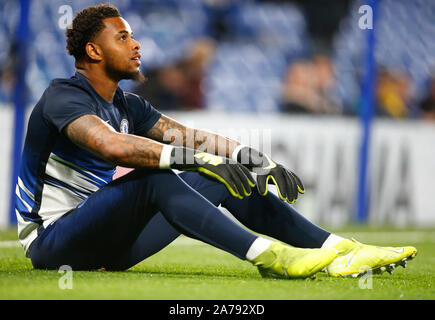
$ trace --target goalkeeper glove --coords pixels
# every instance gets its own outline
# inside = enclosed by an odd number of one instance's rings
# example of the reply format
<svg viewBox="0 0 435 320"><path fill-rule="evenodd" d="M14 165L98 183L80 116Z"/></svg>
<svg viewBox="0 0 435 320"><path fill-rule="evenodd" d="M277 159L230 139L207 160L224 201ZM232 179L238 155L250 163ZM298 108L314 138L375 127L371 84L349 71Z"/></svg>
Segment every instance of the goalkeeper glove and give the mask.
<svg viewBox="0 0 435 320"><path fill-rule="evenodd" d="M232 159L241 163L257 174L257 188L259 193L264 196L268 193L268 184L275 184L277 188L278 194L281 200L286 201L289 203L294 203L298 197L298 193L303 194L305 191L302 183L298 176L281 165L273 161L266 155L254 149L247 146L241 145L235 149L232 155Z"/></svg>
<svg viewBox="0 0 435 320"><path fill-rule="evenodd" d="M182 171L196 171L208 177L216 180L224 184L227 188L232 196L242 199L245 196L251 195L252 191L251 187L255 187L255 180L247 168L234 160L218 156L203 152L199 152L192 149L165 145L162 151L160 159L160 168L170 169L174 169Z"/></svg>

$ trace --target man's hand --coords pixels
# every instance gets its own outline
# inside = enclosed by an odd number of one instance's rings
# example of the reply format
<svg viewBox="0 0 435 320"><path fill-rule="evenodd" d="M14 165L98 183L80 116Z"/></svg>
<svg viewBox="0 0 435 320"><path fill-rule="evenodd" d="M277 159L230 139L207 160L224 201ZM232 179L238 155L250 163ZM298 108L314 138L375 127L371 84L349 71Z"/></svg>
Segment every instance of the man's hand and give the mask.
<svg viewBox="0 0 435 320"><path fill-rule="evenodd" d="M275 184L279 195L280 199L289 203L294 203L298 197L298 193L303 194L305 191L302 183L298 176L281 165L274 162L267 156L256 150L246 146L242 146L234 151L232 159L241 163L257 174L257 188L259 193L264 196L268 193L268 184Z"/></svg>
<svg viewBox="0 0 435 320"><path fill-rule="evenodd" d="M251 187L255 187L255 181L248 169L239 163L230 159L202 152L198 152L192 149L169 146L165 146L161 154L161 168L170 168L185 171L196 171L208 177L218 181L224 184L232 195L240 199L252 193Z"/></svg>

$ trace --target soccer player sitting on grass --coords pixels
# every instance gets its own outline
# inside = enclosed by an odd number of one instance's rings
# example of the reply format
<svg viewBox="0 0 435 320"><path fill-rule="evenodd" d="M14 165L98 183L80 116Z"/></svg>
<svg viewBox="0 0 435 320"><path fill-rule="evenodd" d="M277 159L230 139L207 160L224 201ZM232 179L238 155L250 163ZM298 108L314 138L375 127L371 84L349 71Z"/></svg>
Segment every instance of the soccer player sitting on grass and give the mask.
<svg viewBox="0 0 435 320"><path fill-rule="evenodd" d="M305 189L296 175L258 151L217 134L189 128L162 114L141 97L121 90L117 85L121 79L144 80L140 70L140 44L134 39L131 28L115 7L106 4L87 8L77 14L66 34L68 52L75 58L77 71L70 79L53 79L33 110L29 121L16 190L16 208L19 238L34 267L40 269L55 269L67 264L75 270L89 270L103 268L110 270L126 270L162 249L182 234L202 241L252 263L264 277L307 278L324 269L332 276L358 275L368 270L389 271L417 255L414 247L386 248L365 245L330 233L308 221L290 206ZM219 205L229 210L243 225L257 233L279 240L272 241L249 231L230 219L219 209ZM136 169L118 179L112 179L117 165ZM195 137L203 137L194 142L193 148L188 148L187 131L193 129ZM166 140L170 131L180 133L182 139ZM270 182L276 185L279 197L269 192L267 187ZM213 146L205 152L199 151L204 142ZM183 171L177 175L172 169ZM256 181L250 172L257 174Z"/></svg>

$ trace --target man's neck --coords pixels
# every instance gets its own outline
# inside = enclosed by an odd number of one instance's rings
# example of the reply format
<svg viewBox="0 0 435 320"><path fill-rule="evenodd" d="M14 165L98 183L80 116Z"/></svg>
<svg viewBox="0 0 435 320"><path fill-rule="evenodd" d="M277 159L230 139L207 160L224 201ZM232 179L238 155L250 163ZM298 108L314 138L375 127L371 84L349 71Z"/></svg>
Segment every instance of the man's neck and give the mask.
<svg viewBox="0 0 435 320"><path fill-rule="evenodd" d="M118 86L119 82L109 78L106 73L103 72L98 69L92 70L92 72L87 68L77 67L77 72L85 76L97 93L104 99L109 102L112 102L116 90Z"/></svg>

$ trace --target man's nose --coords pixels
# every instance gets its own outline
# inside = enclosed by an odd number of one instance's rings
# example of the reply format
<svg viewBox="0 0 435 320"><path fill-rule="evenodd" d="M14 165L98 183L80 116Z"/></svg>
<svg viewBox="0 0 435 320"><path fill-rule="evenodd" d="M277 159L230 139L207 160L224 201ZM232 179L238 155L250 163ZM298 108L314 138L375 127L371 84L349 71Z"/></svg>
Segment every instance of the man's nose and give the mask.
<svg viewBox="0 0 435 320"><path fill-rule="evenodd" d="M139 50L141 47L140 43L137 41L133 39L133 46L135 50Z"/></svg>

